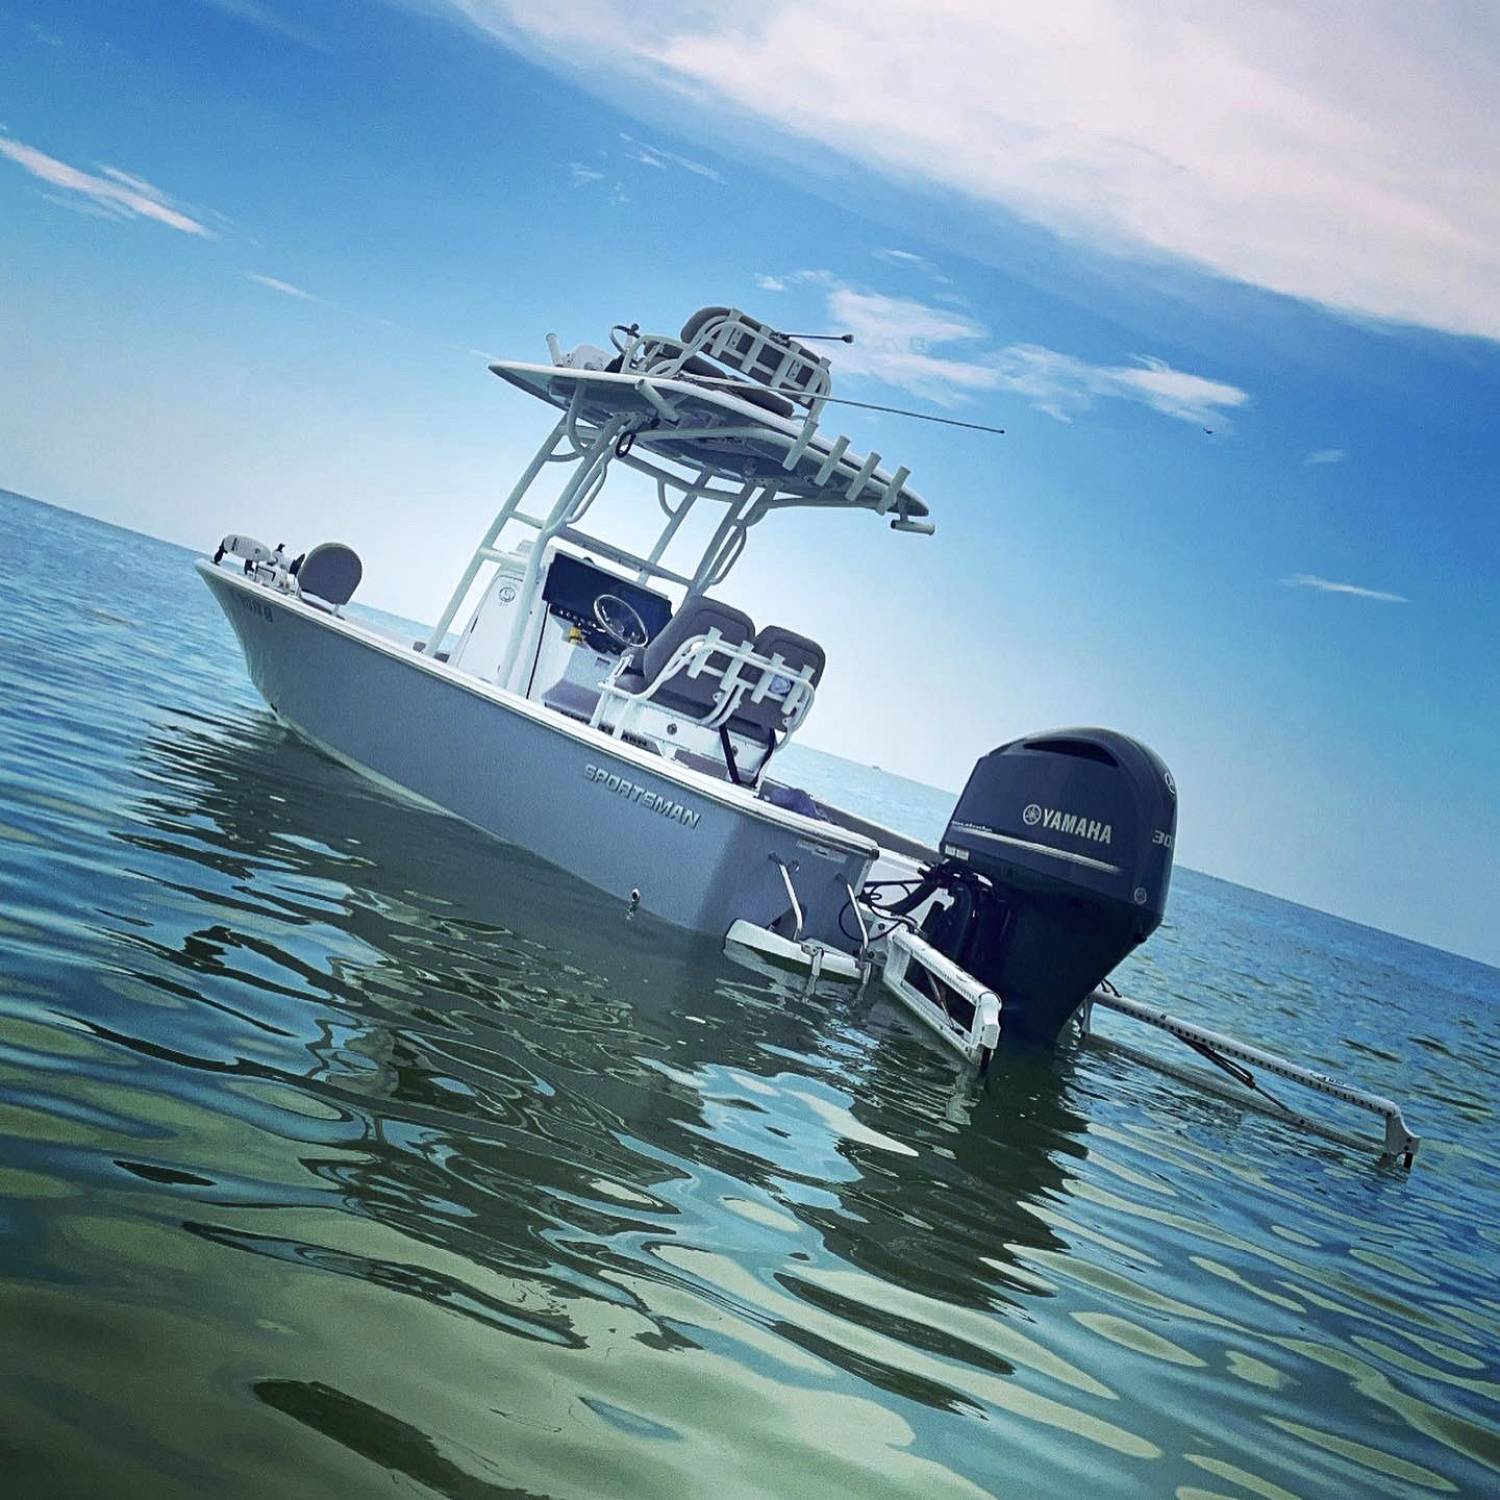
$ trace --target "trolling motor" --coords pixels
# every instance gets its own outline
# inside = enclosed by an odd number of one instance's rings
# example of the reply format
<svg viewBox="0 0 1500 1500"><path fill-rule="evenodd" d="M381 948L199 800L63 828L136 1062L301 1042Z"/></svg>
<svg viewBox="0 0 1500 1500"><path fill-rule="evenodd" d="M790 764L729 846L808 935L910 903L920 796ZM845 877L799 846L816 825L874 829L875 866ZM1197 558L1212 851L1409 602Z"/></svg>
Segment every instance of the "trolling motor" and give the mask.
<svg viewBox="0 0 1500 1500"><path fill-rule="evenodd" d="M1019 739L996 749L977 762L940 842L943 860L923 869L920 882L899 900L874 904L879 912L900 920L925 907L917 936L1001 1000L1001 1034L1007 1042L1051 1043L1105 976L1161 923L1170 879L1176 818L1176 789L1170 773L1154 752L1127 736L1103 729L1067 729ZM931 997L951 1010L955 997L945 993Z"/></svg>

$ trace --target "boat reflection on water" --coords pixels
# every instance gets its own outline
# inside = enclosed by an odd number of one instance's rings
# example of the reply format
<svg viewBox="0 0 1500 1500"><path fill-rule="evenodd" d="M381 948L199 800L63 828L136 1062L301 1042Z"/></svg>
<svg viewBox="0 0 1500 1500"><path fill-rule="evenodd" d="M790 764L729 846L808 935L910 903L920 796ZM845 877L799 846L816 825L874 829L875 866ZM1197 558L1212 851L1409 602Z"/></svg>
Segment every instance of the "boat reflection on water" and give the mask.
<svg viewBox="0 0 1500 1500"><path fill-rule="evenodd" d="M866 997L764 980L728 965L716 945L667 927L449 819L387 797L261 716L156 732L143 747L139 801L120 833L128 865L160 886L159 920L124 935L126 956L98 999L79 999L70 1023L107 1060L131 1054L143 1125L82 1156L100 1221L153 1226L145 1249L117 1227L93 1231L86 1272L99 1287L162 1265L162 1283L142 1282L149 1314L162 1395L153 1415L125 1397L117 1361L92 1359L77 1378L98 1430L161 1446L277 1446L279 1469L324 1462L288 1436L339 1444L343 1493L368 1481L367 1460L456 1493L448 1481L486 1469L472 1454L504 1452L512 1484L568 1474L569 1455L553 1446L512 1464L517 1433L566 1428L581 1408L622 1473L664 1433L690 1445L674 1461L702 1473L731 1448L751 1467L769 1401L786 1436L780 1484L823 1464L834 1488L930 1484L934 1471L907 1423L992 1406L1027 1341L1005 1325L1042 1288L1022 1258L1067 1247L1026 1203L1056 1195L1083 1134L1055 1062L1006 1058L983 1087ZM133 1311L101 1311L127 1353L146 1336ZM255 1492L250 1475L228 1483L208 1464L224 1493ZM88 1069L78 1065L58 1090L84 1090ZM197 1402L191 1439L173 1413Z"/></svg>
<svg viewBox="0 0 1500 1500"><path fill-rule="evenodd" d="M432 1133L425 1154L444 1157L458 1198L469 1167L546 1191L581 1191L602 1166L646 1191L664 1180L659 1167L620 1141L647 1142L690 1160L724 1145L703 1127L729 1092L762 1112L774 1141L779 1110L805 1115L810 1087L821 1127L759 1162L738 1138L735 1171L766 1187L830 1133L859 1188L915 1228L926 1195L888 1167L939 1143L940 1155L921 1154L944 1214L974 1213L997 1242L1054 1243L1035 1217L1006 1206L1054 1187L1067 1159L1083 1154L1084 1119L1068 1105L1067 1061L1040 1054L1000 1058L983 1081L925 1041L880 992L754 973L728 963L718 944L669 927L514 849L358 780L267 718L154 739L149 757L163 773L144 803L156 835L140 841L202 866L214 919L182 926L177 951L157 950L199 979L269 966L246 1018L299 1036L305 1086L361 1115L377 1150L394 1116L404 1128L388 1164L407 1159L410 1124ZM875 1152L885 1171L863 1175L858 1137L888 1135L897 1150ZM966 1208L944 1190L963 1178Z"/></svg>
<svg viewBox="0 0 1500 1500"><path fill-rule="evenodd" d="M1499 1464L1485 1391L1491 1270L1473 1246L1496 1222L1485 1175L1494 1080L1481 1046L1493 973L1195 876L1175 928L1150 950L1147 995L1254 1008L1331 1062L1392 1026L1421 1041L1418 1091L1444 1126L1430 1174L1381 1173L1337 1155L1271 1154L1275 1131L1092 1051L997 1056L983 1088L869 993L764 980L698 943L452 821L389 798L278 729L241 679L210 599L106 622L76 605L177 565L162 545L41 508L23 537L0 710L12 725L0 925L0 1217L6 1267L0 1299L0 1495L345 1496L421 1487L441 1494L965 1496L990 1494L1365 1493L1375 1486L1486 1493ZM1406 1065L1388 1048L1370 1066L1389 1085Z"/></svg>

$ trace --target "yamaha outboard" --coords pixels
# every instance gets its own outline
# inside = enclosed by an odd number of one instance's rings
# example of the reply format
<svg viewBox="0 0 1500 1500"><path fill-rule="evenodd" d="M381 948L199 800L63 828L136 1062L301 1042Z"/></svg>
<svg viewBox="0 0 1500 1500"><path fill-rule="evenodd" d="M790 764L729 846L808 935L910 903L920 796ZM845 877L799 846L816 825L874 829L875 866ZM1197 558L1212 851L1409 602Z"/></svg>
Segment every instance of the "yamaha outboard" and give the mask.
<svg viewBox="0 0 1500 1500"><path fill-rule="evenodd" d="M1170 879L1176 819L1176 788L1162 760L1141 743L1112 731L1084 727L1029 736L993 750L976 764L940 843L944 861L928 870L920 890L889 910L913 909L936 888L948 898L932 904L922 924L922 937L1000 996L1002 1041L1052 1042L1090 992L1161 923Z"/></svg>

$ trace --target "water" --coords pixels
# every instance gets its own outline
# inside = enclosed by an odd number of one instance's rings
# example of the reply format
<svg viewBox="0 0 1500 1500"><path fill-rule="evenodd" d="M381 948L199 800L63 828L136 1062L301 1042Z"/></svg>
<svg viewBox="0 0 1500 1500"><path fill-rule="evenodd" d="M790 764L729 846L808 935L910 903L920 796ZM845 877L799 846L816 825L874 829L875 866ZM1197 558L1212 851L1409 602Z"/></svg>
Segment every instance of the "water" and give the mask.
<svg viewBox="0 0 1500 1500"><path fill-rule="evenodd" d="M1125 975L1129 991L1267 1040L1403 1099L1427 1143L1410 1176L1333 1148L1295 1144L1282 1128L1096 1050L1001 1062L984 1088L964 1078L880 1002L763 979L455 823L388 799L276 728L248 685L228 629L179 548L0 495L0 1493L9 1496L861 1496L1323 1496L1500 1493L1496 971L1183 871L1164 928ZM940 794L806 752L795 763L810 786L838 779L864 810L926 833L947 811Z"/></svg>

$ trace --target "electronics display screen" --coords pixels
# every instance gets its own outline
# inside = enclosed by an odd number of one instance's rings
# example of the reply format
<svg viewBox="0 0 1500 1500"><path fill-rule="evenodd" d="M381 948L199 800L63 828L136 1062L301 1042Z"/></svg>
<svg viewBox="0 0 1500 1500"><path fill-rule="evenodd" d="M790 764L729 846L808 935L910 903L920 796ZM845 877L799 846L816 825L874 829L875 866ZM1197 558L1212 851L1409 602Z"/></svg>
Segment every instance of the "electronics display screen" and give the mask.
<svg viewBox="0 0 1500 1500"><path fill-rule="evenodd" d="M553 614L579 628L591 648L603 653L618 654L620 647L600 626L593 612L594 601L600 594L612 594L630 604L639 615L651 640L665 627L672 614L672 603L666 596L609 572L592 563L560 551L552 557L542 595Z"/></svg>

